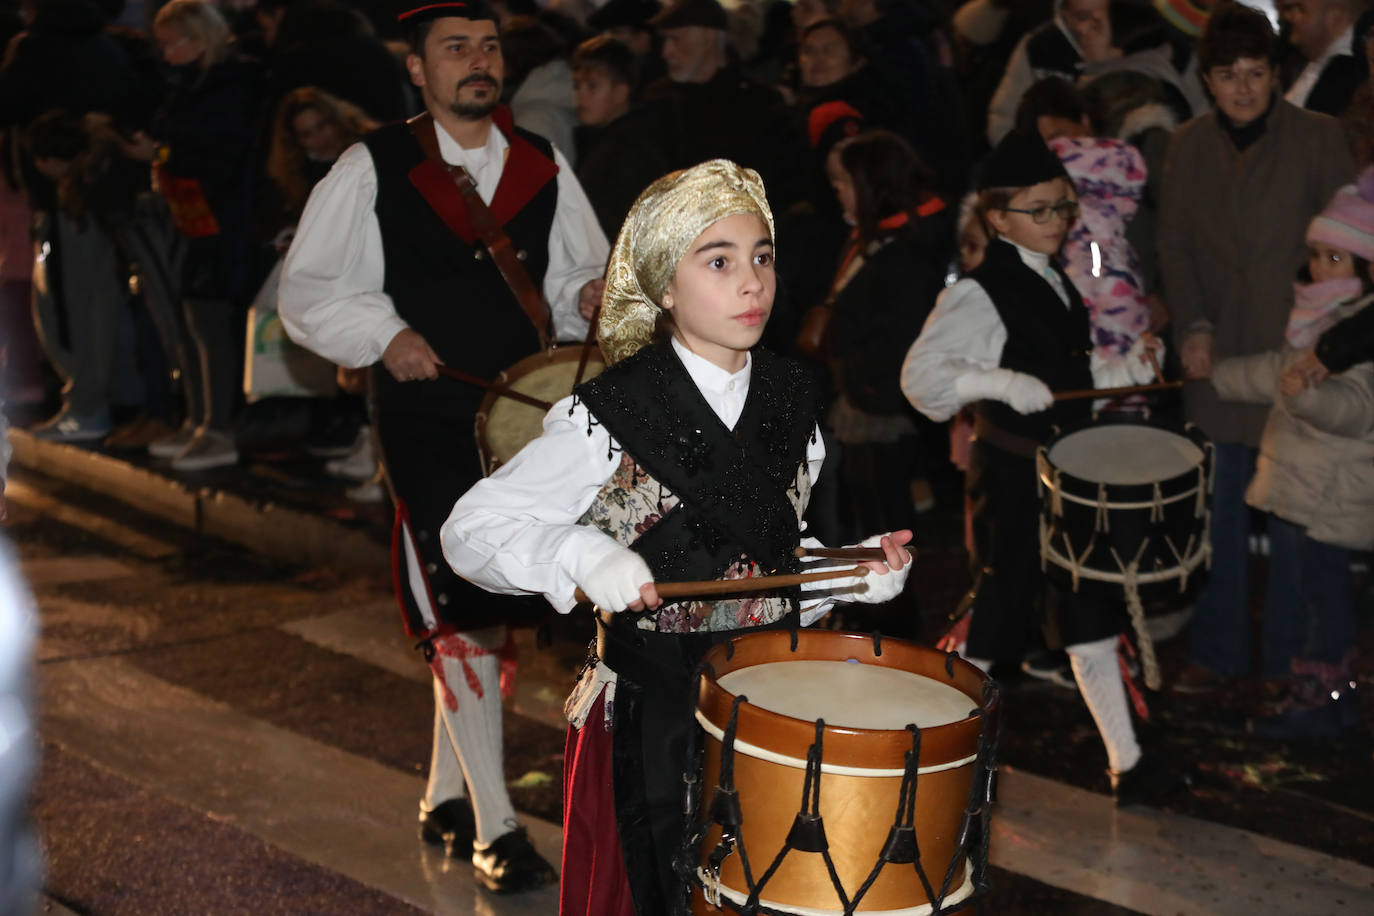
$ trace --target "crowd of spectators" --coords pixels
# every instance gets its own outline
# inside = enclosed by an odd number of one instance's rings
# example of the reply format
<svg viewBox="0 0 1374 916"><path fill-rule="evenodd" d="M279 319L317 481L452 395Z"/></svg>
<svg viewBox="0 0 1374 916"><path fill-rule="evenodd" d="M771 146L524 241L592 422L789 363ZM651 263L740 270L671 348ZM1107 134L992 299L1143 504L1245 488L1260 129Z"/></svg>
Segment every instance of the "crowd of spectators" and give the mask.
<svg viewBox="0 0 1374 916"><path fill-rule="evenodd" d="M641 188L665 171L724 156L761 173L777 218L780 290L765 344L812 361L834 393L826 427L840 471L816 498L817 524L843 542L853 532L900 527L933 503L929 473L965 441L912 412L897 387L901 360L943 287L977 264L988 230L965 197L989 148L1013 130L1041 136L1063 160L1077 188L1080 215L1061 256L1092 314L1095 347L1121 355L1146 331L1174 337L1169 359L1202 380L1212 361L1280 346L1311 218L1374 157L1374 85L1369 66L1374 17L1362 0L1282 0L1251 16L1222 0L738 0L727 9L715 0L498 1L506 77L502 91L517 124L550 138L573 165L611 239ZM0 70L0 321L5 399L42 404L59 377L62 405L36 436L146 450L182 472L231 465L262 440L264 408L243 398L247 307L271 308L270 277L311 188L346 147L372 127L419 111L388 4L373 0L6 0L0 22L8 46ZM1208 388L1195 412L1216 442L1222 572L1243 577L1245 493L1267 409L1226 405ZM306 407L289 444L324 455L368 452L357 377ZM1240 673L1241 659L1211 653L1237 626L1205 614L1193 685ZM1239 16L1250 37L1217 60L1199 59L1198 41L1213 19ZM345 473L369 477L370 456ZM1241 596L1212 597L1234 610Z"/></svg>

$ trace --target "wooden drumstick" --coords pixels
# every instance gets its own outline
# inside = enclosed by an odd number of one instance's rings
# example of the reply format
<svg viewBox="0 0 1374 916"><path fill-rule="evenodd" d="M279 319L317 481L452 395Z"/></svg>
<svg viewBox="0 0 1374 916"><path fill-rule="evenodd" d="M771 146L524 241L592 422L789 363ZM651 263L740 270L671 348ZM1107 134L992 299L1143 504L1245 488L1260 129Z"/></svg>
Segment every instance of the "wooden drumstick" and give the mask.
<svg viewBox="0 0 1374 916"><path fill-rule="evenodd" d="M573 384L575 388L583 381L589 359L594 350L599 352L599 346L597 337L598 331L599 316L601 311L601 303L598 301L589 320L589 331L583 343L578 365Z"/></svg>
<svg viewBox="0 0 1374 916"><path fill-rule="evenodd" d="M808 548L807 548L800 546L794 549L794 556L801 558L808 557L842 559L862 561L886 561L886 555L881 547Z"/></svg>
<svg viewBox="0 0 1374 916"><path fill-rule="evenodd" d="M530 396L514 390L499 382L489 382L469 374L439 363L436 368L440 374L470 385L494 392L499 396L504 397L547 411L551 409L553 404Z"/></svg>
<svg viewBox="0 0 1374 916"><path fill-rule="evenodd" d="M1155 374L1156 382L1163 383L1164 381L1163 374L1154 351L1152 347L1146 346L1145 351L1149 362Z"/></svg>
<svg viewBox="0 0 1374 916"><path fill-rule="evenodd" d="M1159 382L1142 385L1097 389L1078 389L1053 392L1054 401L1094 398L1113 399L1141 393L1177 389L1182 387L1183 381L1173 381L1169 382Z"/></svg>
<svg viewBox="0 0 1374 916"><path fill-rule="evenodd" d="M658 595L665 600L688 597L758 592L786 588L812 582L851 577L862 577L868 573L868 567L859 567L810 573L776 575L737 579L654 583ZM591 602L582 588L576 588L574 595L575 601L580 604Z"/></svg>

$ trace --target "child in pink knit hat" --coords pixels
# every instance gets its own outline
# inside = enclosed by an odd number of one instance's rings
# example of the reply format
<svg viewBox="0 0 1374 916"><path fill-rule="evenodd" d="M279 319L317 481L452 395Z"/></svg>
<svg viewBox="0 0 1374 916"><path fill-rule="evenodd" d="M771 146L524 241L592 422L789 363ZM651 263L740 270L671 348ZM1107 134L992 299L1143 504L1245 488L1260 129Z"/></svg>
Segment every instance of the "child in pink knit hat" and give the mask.
<svg viewBox="0 0 1374 916"><path fill-rule="evenodd" d="M1324 330L1364 309L1374 297L1374 168L1361 174L1358 184L1341 188L1308 228L1309 260L1297 285L1284 346L1277 350L1224 360L1215 367L1211 380L1223 400L1273 404L1262 436L1256 472L1245 497L1250 506L1272 514L1269 528L1271 547L1264 633L1265 673L1271 679L1292 674L1288 696L1274 715L1251 722L1254 733L1276 739L1333 738L1355 725L1359 714L1353 679L1355 616L1348 552L1374 548L1374 363L1362 362L1334 375L1309 370L1312 349Z"/></svg>

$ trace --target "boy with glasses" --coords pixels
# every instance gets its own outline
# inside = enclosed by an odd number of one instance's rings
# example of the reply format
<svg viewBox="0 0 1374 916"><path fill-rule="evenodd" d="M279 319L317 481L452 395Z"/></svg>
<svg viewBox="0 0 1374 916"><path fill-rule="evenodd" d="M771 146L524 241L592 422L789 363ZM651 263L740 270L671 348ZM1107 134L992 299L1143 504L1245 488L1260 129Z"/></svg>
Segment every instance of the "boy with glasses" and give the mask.
<svg viewBox="0 0 1374 916"><path fill-rule="evenodd" d="M912 404L936 422L947 420L965 405L974 404L976 434L966 481L973 512L975 580L964 655L986 671L996 663L1018 664L1037 640L1041 603L1051 604L1079 686L1107 747L1111 779L1119 804L1143 803L1157 797L1172 781L1154 765L1143 766L1116 660L1117 638L1127 624L1124 602L1110 607L1065 593L1052 602L1036 601L1046 590L1040 564L1035 449L1058 428L1088 421L1093 404L1087 399L1055 401L1052 391L1143 384L1153 379L1146 348L1160 353L1163 344L1146 334L1121 358L1094 352L1087 308L1054 258L1078 215L1077 195L1060 160L1036 133L1009 133L987 159L980 182L979 206L990 238L982 264L942 294L902 367L901 387Z"/></svg>

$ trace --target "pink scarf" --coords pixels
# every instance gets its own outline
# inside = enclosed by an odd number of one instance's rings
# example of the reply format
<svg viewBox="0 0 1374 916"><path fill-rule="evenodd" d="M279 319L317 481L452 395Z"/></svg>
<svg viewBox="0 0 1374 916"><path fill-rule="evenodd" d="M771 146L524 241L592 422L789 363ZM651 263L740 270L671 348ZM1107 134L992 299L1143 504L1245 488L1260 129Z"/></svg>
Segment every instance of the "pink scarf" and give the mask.
<svg viewBox="0 0 1374 916"><path fill-rule="evenodd" d="M1335 322L1335 312L1338 307L1359 297L1364 289L1360 277L1350 277L1309 284L1295 284L1294 289L1295 304L1291 312L1286 332L1287 342L1296 349L1305 350L1314 346L1319 336Z"/></svg>

